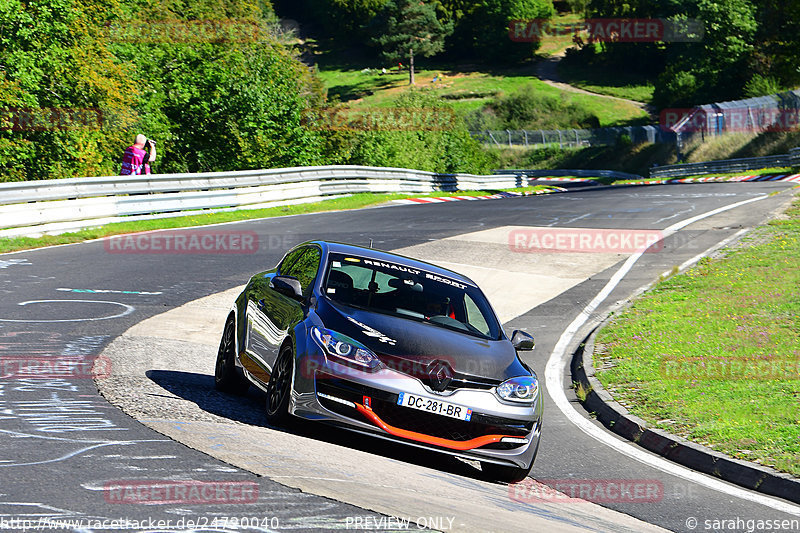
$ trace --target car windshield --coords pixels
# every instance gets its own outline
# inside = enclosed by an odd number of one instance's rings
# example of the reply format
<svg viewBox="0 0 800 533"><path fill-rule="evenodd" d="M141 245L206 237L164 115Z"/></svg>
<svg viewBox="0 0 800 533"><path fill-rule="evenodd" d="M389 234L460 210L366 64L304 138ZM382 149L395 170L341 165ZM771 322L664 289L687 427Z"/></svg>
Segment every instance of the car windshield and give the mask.
<svg viewBox="0 0 800 533"><path fill-rule="evenodd" d="M488 339L499 339L500 327L491 308L480 290L473 286L451 278L399 263L331 253L323 290L332 301L349 306L418 321Z"/></svg>

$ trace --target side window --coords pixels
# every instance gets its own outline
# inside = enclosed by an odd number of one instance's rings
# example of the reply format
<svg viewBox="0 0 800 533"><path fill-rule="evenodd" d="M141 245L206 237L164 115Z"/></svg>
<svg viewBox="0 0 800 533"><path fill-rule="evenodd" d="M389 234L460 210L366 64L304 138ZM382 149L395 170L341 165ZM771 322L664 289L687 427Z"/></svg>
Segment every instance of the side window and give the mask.
<svg viewBox="0 0 800 533"><path fill-rule="evenodd" d="M477 305L470 296L465 294L464 302L466 310L467 318L466 322L483 334L489 336L491 332L484 316Z"/></svg>
<svg viewBox="0 0 800 533"><path fill-rule="evenodd" d="M287 254L281 263L279 269L279 273L282 275L289 275L288 271L292 265L303 253L308 248L299 248Z"/></svg>
<svg viewBox="0 0 800 533"><path fill-rule="evenodd" d="M289 255L281 266L281 274L294 277L299 280L305 296L308 296L319 269L321 257L321 251L315 247L307 247L296 251Z"/></svg>

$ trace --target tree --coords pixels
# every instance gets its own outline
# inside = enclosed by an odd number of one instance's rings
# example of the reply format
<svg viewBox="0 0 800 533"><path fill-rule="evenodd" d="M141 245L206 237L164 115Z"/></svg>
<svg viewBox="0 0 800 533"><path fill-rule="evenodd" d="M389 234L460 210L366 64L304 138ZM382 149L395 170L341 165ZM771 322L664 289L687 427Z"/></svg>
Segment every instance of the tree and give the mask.
<svg viewBox="0 0 800 533"><path fill-rule="evenodd" d="M72 0L8 0L0 3L0 181L107 174L118 168L119 153L113 138L100 128L103 122L98 116L108 116L110 109L122 116L130 116L129 100L136 94L136 87L128 73L111 54L101 32L105 21L120 10L116 0L99 0L89 3ZM36 126L15 127L5 120L6 112L13 116L18 109L25 114L37 118ZM90 121L66 121L66 125L53 126L52 117L70 117L95 117ZM64 124L59 118L55 124Z"/></svg>
<svg viewBox="0 0 800 533"><path fill-rule="evenodd" d="M421 0L390 0L379 14L375 28L379 34L371 42L381 48L383 58L390 63L401 61L408 53L409 63L409 84L415 85L414 55L430 57L444 50L445 38L453 32L453 24L450 20L444 24L437 18L434 4Z"/></svg>
<svg viewBox="0 0 800 533"><path fill-rule="evenodd" d="M733 99L741 96L745 85L753 76L748 64L756 47L755 35L758 28L756 5L750 0L698 0L695 13L688 13L688 18L695 18L704 21L705 30L702 41L691 43L673 43L667 48L666 70L658 77L652 103L660 107L685 106Z"/></svg>
<svg viewBox="0 0 800 533"><path fill-rule="evenodd" d="M471 34L472 44L476 55L486 61L494 63L500 62L509 63L530 59L541 44L540 42L524 43L512 41L509 36L509 24L515 20L525 20L548 19L555 13L552 0L477 0L474 5L473 11L461 22L468 27Z"/></svg>

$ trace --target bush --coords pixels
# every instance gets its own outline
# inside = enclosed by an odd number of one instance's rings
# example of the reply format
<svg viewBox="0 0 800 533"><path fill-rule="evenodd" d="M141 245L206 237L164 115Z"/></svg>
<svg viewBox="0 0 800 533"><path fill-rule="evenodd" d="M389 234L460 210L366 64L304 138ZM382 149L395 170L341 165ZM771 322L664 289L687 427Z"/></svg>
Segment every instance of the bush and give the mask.
<svg viewBox="0 0 800 533"><path fill-rule="evenodd" d="M632 147L633 143L630 135L624 134L618 137L615 145L619 148L627 148Z"/></svg>
<svg viewBox="0 0 800 533"><path fill-rule="evenodd" d="M660 76L656 84L653 96L653 104L660 108L677 107L690 107L695 105L694 99L700 85L694 72L669 69Z"/></svg>
<svg viewBox="0 0 800 533"><path fill-rule="evenodd" d="M542 129L599 128L599 119L572 102L566 93L556 96L539 93L533 84L528 84L511 94L502 94L492 103L467 115L466 120L470 130Z"/></svg>
<svg viewBox="0 0 800 533"><path fill-rule="evenodd" d="M767 76L763 76L759 74L754 74L744 87L744 95L747 97L756 97L774 94L782 91L779 80L773 77Z"/></svg>
<svg viewBox="0 0 800 533"><path fill-rule="evenodd" d="M326 157L331 163L408 168L434 172L449 173L459 172L481 174L487 173L496 167L496 156L485 149L471 137L464 122L455 113L449 104L421 90L415 90L404 94L397 98L382 116L384 121L374 121L369 129L362 131L348 129L329 132L326 136ZM422 124L420 128L396 127L391 123L393 109L403 115L413 115L415 109L439 122Z"/></svg>

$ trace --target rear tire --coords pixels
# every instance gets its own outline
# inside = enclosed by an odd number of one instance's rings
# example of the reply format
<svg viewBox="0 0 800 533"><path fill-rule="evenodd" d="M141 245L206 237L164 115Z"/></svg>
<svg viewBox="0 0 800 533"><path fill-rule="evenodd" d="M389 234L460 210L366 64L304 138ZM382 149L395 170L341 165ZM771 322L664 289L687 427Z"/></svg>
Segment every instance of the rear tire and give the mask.
<svg viewBox="0 0 800 533"><path fill-rule="evenodd" d="M522 481L528 477L533 464L533 461L527 468L523 468L510 466L500 465L493 463L485 462L481 462L481 467L482 471L488 478L505 483L516 483Z"/></svg>
<svg viewBox="0 0 800 533"><path fill-rule="evenodd" d="M215 368L215 389L222 392L237 394L245 394L249 387L249 383L242 375L240 371L235 364L236 351L235 340L235 320L231 316L226 323L220 343Z"/></svg>
<svg viewBox="0 0 800 533"><path fill-rule="evenodd" d="M273 369L269 382L267 383L266 414L269 424L275 426L287 426L291 421L292 417L289 412L289 403L291 392L291 384L294 362L293 352L291 346L286 346L281 351Z"/></svg>

